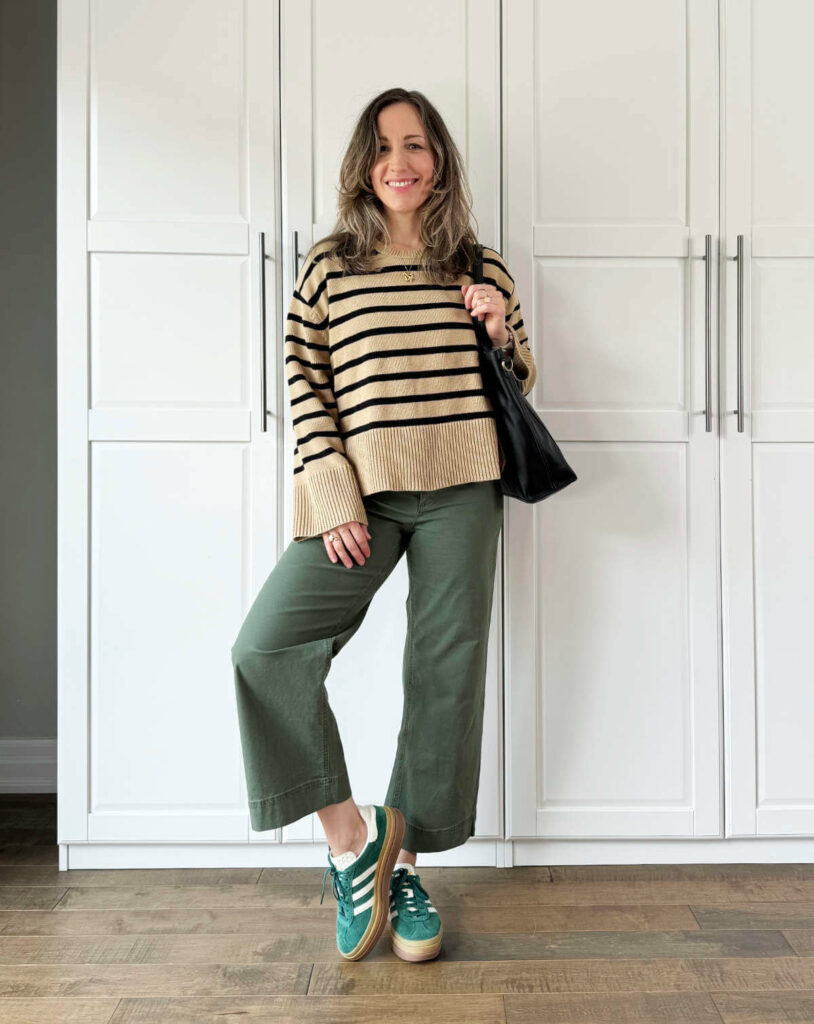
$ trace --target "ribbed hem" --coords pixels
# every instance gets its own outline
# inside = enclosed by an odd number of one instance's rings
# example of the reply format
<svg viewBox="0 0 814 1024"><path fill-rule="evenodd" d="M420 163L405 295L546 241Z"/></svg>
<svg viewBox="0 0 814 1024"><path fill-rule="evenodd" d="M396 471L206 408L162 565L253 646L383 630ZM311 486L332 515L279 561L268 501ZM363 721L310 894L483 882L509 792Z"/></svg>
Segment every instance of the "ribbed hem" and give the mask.
<svg viewBox="0 0 814 1024"><path fill-rule="evenodd" d="M367 524L367 518L358 482L352 466L345 460L337 467L311 473L307 468L295 477L293 497L293 517L292 532L294 541L300 541L320 535L326 531L349 521L357 521Z"/></svg>
<svg viewBox="0 0 814 1024"><path fill-rule="evenodd" d="M498 439L494 419L484 418L393 428L373 429L345 440L346 455L353 465L363 495L385 490L434 490L463 483L500 478Z"/></svg>

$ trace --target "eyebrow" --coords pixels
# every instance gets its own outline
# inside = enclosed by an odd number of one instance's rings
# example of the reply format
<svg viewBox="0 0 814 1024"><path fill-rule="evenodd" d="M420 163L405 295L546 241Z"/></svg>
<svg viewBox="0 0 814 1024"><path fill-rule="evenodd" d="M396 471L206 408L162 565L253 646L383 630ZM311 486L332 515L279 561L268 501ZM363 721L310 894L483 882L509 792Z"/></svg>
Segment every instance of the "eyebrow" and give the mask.
<svg viewBox="0 0 814 1024"><path fill-rule="evenodd" d="M404 136L405 140L412 138L424 138L423 135L411 134L413 135L408 135ZM380 139L385 141L389 141L387 137L381 134Z"/></svg>

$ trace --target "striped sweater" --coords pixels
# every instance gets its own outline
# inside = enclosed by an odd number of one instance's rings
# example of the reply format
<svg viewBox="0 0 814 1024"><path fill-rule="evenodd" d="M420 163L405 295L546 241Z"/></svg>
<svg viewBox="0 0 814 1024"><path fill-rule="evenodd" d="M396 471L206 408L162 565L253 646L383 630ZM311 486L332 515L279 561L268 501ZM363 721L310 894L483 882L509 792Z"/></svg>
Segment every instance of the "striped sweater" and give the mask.
<svg viewBox="0 0 814 1024"><path fill-rule="evenodd" d="M464 304L461 286L473 280L469 272L447 286L433 285L415 262L423 250L384 245L376 250L370 273L343 276L341 266L328 255L332 244L321 240L310 249L297 279L286 322L285 365L296 444L294 451L293 541L303 541L351 520L368 523L362 496L384 490L432 490L462 483L500 478L503 463L491 403L484 390L472 314ZM495 285L504 298L506 322L515 333L515 374L525 396L535 383L536 372L513 279L498 251L484 246L483 279ZM404 267L414 270L411 282Z"/></svg>

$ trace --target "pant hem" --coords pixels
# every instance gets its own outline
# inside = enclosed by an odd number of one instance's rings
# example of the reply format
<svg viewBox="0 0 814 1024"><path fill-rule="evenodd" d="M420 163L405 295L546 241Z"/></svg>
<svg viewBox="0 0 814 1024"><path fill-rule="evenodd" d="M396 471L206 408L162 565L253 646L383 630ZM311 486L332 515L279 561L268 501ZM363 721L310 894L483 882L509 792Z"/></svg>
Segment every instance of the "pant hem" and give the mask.
<svg viewBox="0 0 814 1024"><path fill-rule="evenodd" d="M463 844L474 834L475 826L475 815L466 818L454 825L441 829L424 829L406 820L405 834L402 843L402 848L412 853L427 852L440 852Z"/></svg>
<svg viewBox="0 0 814 1024"><path fill-rule="evenodd" d="M285 826L299 820L309 814L331 804L342 802L351 796L350 780L346 772L336 775L315 779L276 795L248 801L250 821L254 831L265 831Z"/></svg>

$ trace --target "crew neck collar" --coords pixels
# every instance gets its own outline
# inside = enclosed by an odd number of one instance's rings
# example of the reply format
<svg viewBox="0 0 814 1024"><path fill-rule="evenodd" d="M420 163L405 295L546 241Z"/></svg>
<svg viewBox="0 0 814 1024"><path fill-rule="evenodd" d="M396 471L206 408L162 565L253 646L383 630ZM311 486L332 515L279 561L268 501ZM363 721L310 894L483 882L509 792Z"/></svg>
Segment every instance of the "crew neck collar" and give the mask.
<svg viewBox="0 0 814 1024"><path fill-rule="evenodd" d="M376 246L376 251L382 255L400 257L413 257L418 256L425 251L425 246L420 246L416 248L409 248L398 245L390 244Z"/></svg>

